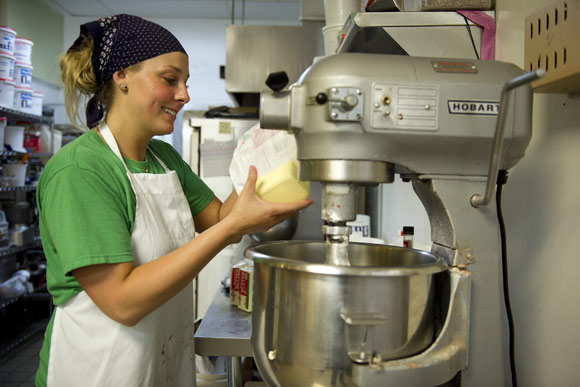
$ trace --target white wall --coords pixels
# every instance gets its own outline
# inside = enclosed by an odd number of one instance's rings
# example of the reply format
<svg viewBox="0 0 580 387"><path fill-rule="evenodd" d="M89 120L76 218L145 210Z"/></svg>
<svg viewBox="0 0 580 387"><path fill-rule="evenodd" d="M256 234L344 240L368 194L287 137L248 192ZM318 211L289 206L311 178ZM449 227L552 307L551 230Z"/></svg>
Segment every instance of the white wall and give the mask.
<svg viewBox="0 0 580 387"><path fill-rule="evenodd" d="M563 95L534 94L533 136L525 157L509 173L509 180L504 189L504 214L507 230L511 299L516 329L516 361L520 386L580 386L580 368L577 363L580 358L580 310L578 301L580 294L580 262L576 237L580 236L580 182L577 178L580 161L580 100ZM496 54L498 59L524 66L524 18L537 8L546 4L546 0L502 0L497 3L497 25Z"/></svg>

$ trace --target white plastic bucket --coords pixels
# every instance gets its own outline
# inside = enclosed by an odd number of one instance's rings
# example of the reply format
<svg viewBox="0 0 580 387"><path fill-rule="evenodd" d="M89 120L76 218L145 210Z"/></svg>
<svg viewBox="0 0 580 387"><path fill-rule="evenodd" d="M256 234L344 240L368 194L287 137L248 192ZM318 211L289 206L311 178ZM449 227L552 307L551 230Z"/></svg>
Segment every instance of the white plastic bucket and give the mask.
<svg viewBox="0 0 580 387"><path fill-rule="evenodd" d="M334 24L344 25L347 19L351 13L356 13L361 12L362 8L361 0L324 0L325 20L327 25L336 25Z"/></svg>
<svg viewBox="0 0 580 387"><path fill-rule="evenodd" d="M12 79L8 79L0 78L0 106L12 109L14 105L14 95L15 83Z"/></svg>
<svg viewBox="0 0 580 387"><path fill-rule="evenodd" d="M20 187L25 185L26 179L27 164L17 163L12 164L3 164L3 175L10 177L15 177L15 183L14 181L15 186Z"/></svg>
<svg viewBox="0 0 580 387"><path fill-rule="evenodd" d="M14 76L14 80L17 87L27 88L31 88L32 84L32 73L33 67L29 64L20 62L16 62L15 65Z"/></svg>
<svg viewBox="0 0 580 387"><path fill-rule="evenodd" d="M21 152L26 152L24 145L24 136L25 126L13 125L9 125L5 127L4 140L4 144L10 146L14 151Z"/></svg>
<svg viewBox="0 0 580 387"><path fill-rule="evenodd" d="M32 114L40 116L41 114L42 116L43 100L43 93L34 91L32 94Z"/></svg>
<svg viewBox="0 0 580 387"><path fill-rule="evenodd" d="M12 55L0 53L0 78L9 79L14 79L15 57Z"/></svg>
<svg viewBox="0 0 580 387"><path fill-rule="evenodd" d="M24 63L31 64L31 60L32 50L34 44L31 40L24 38L15 38L15 43L14 54L16 61Z"/></svg>
<svg viewBox="0 0 580 387"><path fill-rule="evenodd" d="M328 25L322 28L323 38L324 36L324 41L325 55L331 55L335 54L338 46L339 40L339 35L343 25L338 24L336 25Z"/></svg>
<svg viewBox="0 0 580 387"><path fill-rule="evenodd" d="M15 48L15 43L16 31L8 27L0 26L0 53L5 53L13 56Z"/></svg>
<svg viewBox="0 0 580 387"><path fill-rule="evenodd" d="M25 113L32 114L32 110L33 90L30 88L24 88L16 86L14 90L14 102L13 109Z"/></svg>

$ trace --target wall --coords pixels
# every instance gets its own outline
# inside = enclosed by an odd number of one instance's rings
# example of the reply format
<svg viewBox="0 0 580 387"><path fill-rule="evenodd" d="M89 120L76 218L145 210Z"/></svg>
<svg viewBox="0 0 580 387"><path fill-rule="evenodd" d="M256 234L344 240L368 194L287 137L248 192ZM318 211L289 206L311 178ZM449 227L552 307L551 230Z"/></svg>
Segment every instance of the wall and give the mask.
<svg viewBox="0 0 580 387"><path fill-rule="evenodd" d="M33 76L52 85L60 85L60 74L57 57L61 54L63 38L63 17L52 9L39 0L3 0L1 9L3 10L2 22L17 32L17 37L27 38L34 42L32 56Z"/></svg>
<svg viewBox="0 0 580 387"><path fill-rule="evenodd" d="M580 232L580 182L576 177L578 173L580 141L580 99L564 95L534 94L533 136L525 157L509 173L509 179L504 191L504 214L507 227L511 299L516 328L516 341L517 371L521 386L580 386L580 369L577 362L580 357L580 309L577 304L580 293L580 263L576 239ZM497 3L497 24L496 55L499 60L510 62L524 66L524 18L537 8L545 4L545 0L502 0Z"/></svg>

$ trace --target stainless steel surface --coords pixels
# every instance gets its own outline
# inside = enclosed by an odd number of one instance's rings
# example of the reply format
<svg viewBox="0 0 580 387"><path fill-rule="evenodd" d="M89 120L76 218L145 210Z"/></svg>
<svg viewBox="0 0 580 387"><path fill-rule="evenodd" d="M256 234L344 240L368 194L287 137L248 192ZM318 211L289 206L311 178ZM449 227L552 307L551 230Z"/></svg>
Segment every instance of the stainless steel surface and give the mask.
<svg viewBox="0 0 580 387"><path fill-rule="evenodd" d="M427 57L468 58L476 58L470 36L466 29L466 21L463 16L455 12L440 12L367 12L355 14L354 21L343 42L338 48L338 52L342 53L351 52L367 52L387 54L398 54ZM481 47L483 28L467 20L476 47ZM489 10L488 15L494 17L495 13Z"/></svg>
<svg viewBox="0 0 580 387"><path fill-rule="evenodd" d="M454 377L456 373L467 366L467 357L468 349L470 300L471 290L471 274L464 270L451 269L445 274L448 278L450 299L449 306L442 329L434 343L426 350L418 355L403 359L387 361L376 367L370 367L365 365L353 364L353 380L357 386L371 387L400 386L426 387L442 385Z"/></svg>
<svg viewBox="0 0 580 387"><path fill-rule="evenodd" d="M334 385L339 386L352 386L352 359L359 363L401 358L419 353L433 342L433 274L446 270L447 266L431 253L391 246L350 243L349 251L350 266L325 265L325 242L284 241L258 244L247 249L246 256L254 259L255 275L252 346L258 369L270 386Z"/></svg>
<svg viewBox="0 0 580 387"><path fill-rule="evenodd" d="M507 111L509 107L511 92L515 88L529 83L545 75L545 72L542 68L537 70L528 72L517 77L507 82L501 92L499 111L494 138L492 152L491 152L486 189L484 195L474 194L471 198L471 204L475 207L485 206L489 204L493 195L498 175L501 156L503 148Z"/></svg>
<svg viewBox="0 0 580 387"><path fill-rule="evenodd" d="M266 87L265 80L271 72L285 71L291 83L295 82L299 76L312 62L315 56L324 55L323 41L319 30L323 27L323 23L307 23L303 26L268 26L230 25L226 26L226 70L225 83L226 91L243 104L242 95L252 93L256 94L255 106L258 105L258 94Z"/></svg>
<svg viewBox="0 0 580 387"><path fill-rule="evenodd" d="M463 280L436 297L437 308L454 321L439 331L433 330L433 315L407 312L416 305L411 286L415 279L431 278L432 274L404 275L410 267L362 267L356 264L356 244L349 244L348 251L335 253L338 259L348 257L351 266L324 265L326 245L320 241L315 253L287 243L267 252L266 244L258 246L265 251L252 253L257 266L252 343L258 367L270 385L355 385L364 386L441 384L456 377L462 386L504 385L506 378L503 343L505 339L502 317L500 242L495 208L474 209L469 200L474 192L483 192L503 85L524 73L516 65L492 61L346 53L317 60L285 94L289 107L285 118L281 108L274 111L279 128L291 131L296 136L302 179L359 185L378 183L381 177L365 168L357 178L355 162L383 162L411 181L429 216L434 255L450 264L448 274L460 273L468 278L474 291L467 290ZM505 112L505 145L498 155L498 168L512 168L523 156L531 138L532 93L529 86L514 88L510 101L514 109ZM323 94L336 87L360 90L365 97L361 121L335 120ZM402 337L414 345L411 326L422 332L424 326L436 335L434 344L425 340L412 352L398 353L398 348L405 348ZM261 120L268 120L267 103L260 112ZM341 214L328 227L341 227ZM313 261L302 260L316 255ZM387 319L396 316L391 325Z"/></svg>
<svg viewBox="0 0 580 387"><path fill-rule="evenodd" d="M252 356L251 342L250 341L252 332L251 319L251 314L243 311L230 304L229 296L220 290L216 294L195 335L195 348L196 354L204 356Z"/></svg>
<svg viewBox="0 0 580 387"><path fill-rule="evenodd" d="M394 165L389 163L378 161L333 159L331 160L300 160L299 176L299 180L333 182L344 182L369 184L384 183L389 183L394 181Z"/></svg>
<svg viewBox="0 0 580 387"><path fill-rule="evenodd" d="M281 240L288 240L292 238L296 230L298 222L298 215L295 215L281 222L267 230L263 232L252 234L249 235L254 241L259 242L263 242Z"/></svg>
<svg viewBox="0 0 580 387"><path fill-rule="evenodd" d="M397 6L399 10L408 12L427 11L456 10L470 9L471 10L486 10L493 9L495 5L495 0L416 0L394 0L394 2Z"/></svg>
<svg viewBox="0 0 580 387"><path fill-rule="evenodd" d="M327 169L321 172L316 169L322 160L346 162L373 161L395 164L399 172L422 174L486 175L501 91L504 83L524 72L516 66L508 63L459 59L452 61L434 58L348 53L329 56L315 62L290 89L291 111L287 118L288 126L279 129L292 130L296 135L301 179L340 182L363 182L368 173L362 169L363 177L358 177L355 170L348 167ZM522 158L531 136L531 88L521 87L514 90L514 103L506 118L507 128L504 151L501 157L500 168L509 169ZM352 122L332 121L325 103L312 102L318 94L335 86L357 88L365 93L363 121ZM261 123L270 115L264 107L260 110ZM438 64L447 68L446 72L436 71L434 64ZM377 176L369 176L369 183L377 182ZM476 71L464 71L472 66ZM386 109L393 113L384 116ZM449 62L457 64L450 67Z"/></svg>
<svg viewBox="0 0 580 387"><path fill-rule="evenodd" d="M239 357L230 357L228 360L227 365L228 383L228 387L243 387L242 374L242 359Z"/></svg>
<svg viewBox="0 0 580 387"><path fill-rule="evenodd" d="M353 184L327 183L323 183L322 192L322 203L321 218L331 224L351 221L356 219L356 201L357 187Z"/></svg>

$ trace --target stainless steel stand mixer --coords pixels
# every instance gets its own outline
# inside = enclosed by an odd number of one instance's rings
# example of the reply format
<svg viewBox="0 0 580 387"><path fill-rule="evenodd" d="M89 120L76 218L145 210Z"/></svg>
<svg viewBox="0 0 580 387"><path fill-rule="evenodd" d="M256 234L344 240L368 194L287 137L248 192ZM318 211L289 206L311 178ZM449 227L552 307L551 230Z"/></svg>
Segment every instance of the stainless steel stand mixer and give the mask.
<svg viewBox="0 0 580 387"><path fill-rule="evenodd" d="M252 345L257 366L269 386L436 386L452 381L467 386L499 386L505 383L504 339L500 244L495 206L486 206L491 200L498 169L510 169L522 158L531 137L532 91L526 84L542 74L524 72L512 64L501 62L350 53L329 56L315 62L289 90L264 91L261 96L260 127L287 130L296 135L301 180L322 181L322 215L325 241L315 242L288 241L263 243L249 248L245 254L255 260L255 276ZM350 243L347 222L356 219L355 205L357 186L392 182L396 173L411 181L429 216L433 246L431 252L381 245Z"/></svg>

